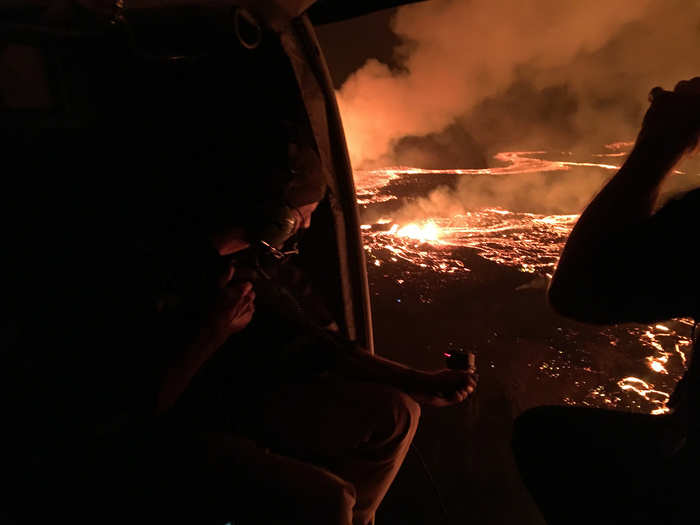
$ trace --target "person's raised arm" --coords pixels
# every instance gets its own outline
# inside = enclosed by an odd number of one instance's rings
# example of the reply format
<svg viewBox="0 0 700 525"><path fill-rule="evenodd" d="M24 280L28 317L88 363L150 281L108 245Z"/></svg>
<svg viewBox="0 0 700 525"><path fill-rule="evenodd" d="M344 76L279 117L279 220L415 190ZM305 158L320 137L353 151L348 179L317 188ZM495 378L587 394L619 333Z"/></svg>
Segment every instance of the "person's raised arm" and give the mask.
<svg viewBox="0 0 700 525"><path fill-rule="evenodd" d="M645 283L631 283L625 269L631 269L630 276L644 261L644 244L655 240L646 237L645 227L651 222L662 182L682 157L696 146L700 126L700 76L688 81L680 82L671 93L656 87L652 92L652 101L633 149L622 167L585 209L571 234L563 251L548 291L550 305L561 314L581 321L603 323L634 320L635 309L643 316L652 313L655 299L651 290L648 295L637 294L634 305L630 305L630 298L625 296L632 284L644 289ZM658 275L646 275L651 281L665 276L674 269L655 266L653 270Z"/></svg>

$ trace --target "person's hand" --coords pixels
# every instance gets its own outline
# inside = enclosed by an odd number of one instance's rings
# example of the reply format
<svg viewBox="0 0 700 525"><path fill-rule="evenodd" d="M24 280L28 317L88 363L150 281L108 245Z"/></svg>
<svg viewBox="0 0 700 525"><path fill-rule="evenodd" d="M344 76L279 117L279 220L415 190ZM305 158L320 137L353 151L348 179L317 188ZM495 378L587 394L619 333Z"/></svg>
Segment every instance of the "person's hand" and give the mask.
<svg viewBox="0 0 700 525"><path fill-rule="evenodd" d="M462 402L466 399L475 391L478 380L478 376L473 369L463 370L444 369L436 372L425 372L421 374L413 388L408 392L417 402L439 407L448 406Z"/></svg>
<svg viewBox="0 0 700 525"><path fill-rule="evenodd" d="M233 281L235 269L230 265L218 280L219 290L209 312L206 325L212 339L221 344L232 335L241 331L249 324L255 311L255 294L252 283L245 281L241 282Z"/></svg>
<svg viewBox="0 0 700 525"><path fill-rule="evenodd" d="M670 154L679 156L693 150L697 146L700 135L700 76L692 79L679 82L672 91L667 91L659 87L652 88L649 97L651 104L644 118L638 141L647 144L654 144L663 146Z"/></svg>

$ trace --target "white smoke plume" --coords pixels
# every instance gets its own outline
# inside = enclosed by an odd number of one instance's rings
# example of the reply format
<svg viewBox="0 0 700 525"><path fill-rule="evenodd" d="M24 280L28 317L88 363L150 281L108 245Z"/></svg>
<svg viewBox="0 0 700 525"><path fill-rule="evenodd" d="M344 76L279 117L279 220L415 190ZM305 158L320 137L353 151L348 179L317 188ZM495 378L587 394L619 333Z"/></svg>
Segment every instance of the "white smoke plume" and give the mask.
<svg viewBox="0 0 700 525"><path fill-rule="evenodd" d="M533 143L532 123L510 118L508 110L489 114L489 119L470 118L470 113L485 101L501 97L516 81L525 82L539 92L562 85L574 102L567 132L589 140L631 140L643 113L648 91L657 84L671 90L676 81L699 74L697 56L700 45L700 2L683 0L597 0L577 1L545 0L435 0L398 9L391 28L405 43L396 50L396 63L392 67L371 59L348 79L337 93L354 168L393 164L392 149L403 136L421 136L440 131L455 123L468 123L475 138L489 147L489 129L474 128L492 122L507 122L512 136L522 135L523 142Z"/></svg>
<svg viewBox="0 0 700 525"><path fill-rule="evenodd" d="M399 223L410 222L417 219L428 217L448 217L484 207L496 207L518 212L533 212L547 214L564 214L577 213L587 204L591 195L600 189L606 178L605 174L575 169L563 175L559 174L533 173L504 176L461 177L455 189L445 186L438 187L426 196L412 200L395 213L392 218Z"/></svg>

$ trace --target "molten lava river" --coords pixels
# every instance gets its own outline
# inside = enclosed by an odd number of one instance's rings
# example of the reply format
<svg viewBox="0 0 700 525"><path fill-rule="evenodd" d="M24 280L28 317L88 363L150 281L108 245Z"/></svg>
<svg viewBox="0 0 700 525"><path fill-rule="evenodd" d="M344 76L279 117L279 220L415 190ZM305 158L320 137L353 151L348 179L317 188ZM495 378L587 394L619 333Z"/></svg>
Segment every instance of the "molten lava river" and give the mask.
<svg viewBox="0 0 700 525"><path fill-rule="evenodd" d="M355 177L375 315L376 337L380 353L404 360L408 351L416 364L436 366L443 353L469 349L477 354L480 373L504 384L521 406L549 403L593 406L662 414L671 391L684 371L690 348L691 319L674 319L651 325L629 324L607 327L589 326L560 317L548 308L544 294L559 254L583 206L618 166L629 143L618 143L581 162L572 162L571 155L536 152L499 153L495 158L498 167L487 169L433 170L395 168L356 172ZM553 210L551 203L539 207L537 200L538 191L548 200L562 198L569 189L580 196L566 209ZM553 196L547 194L548 188L559 188Z"/></svg>

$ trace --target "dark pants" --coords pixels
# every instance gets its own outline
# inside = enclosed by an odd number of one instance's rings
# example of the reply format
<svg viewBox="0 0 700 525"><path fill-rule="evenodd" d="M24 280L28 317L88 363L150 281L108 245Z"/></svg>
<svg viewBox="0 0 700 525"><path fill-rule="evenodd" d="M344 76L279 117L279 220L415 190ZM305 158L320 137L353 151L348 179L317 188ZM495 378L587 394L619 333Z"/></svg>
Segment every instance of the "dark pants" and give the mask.
<svg viewBox="0 0 700 525"><path fill-rule="evenodd" d="M223 383L208 375L209 381L194 384L180 406L179 420L189 427L230 432L248 438L272 453L292 460L279 467L286 470L279 475L288 478L298 478L310 494L329 492L344 494L338 500L339 507L321 511L323 504L317 500L307 509L297 502L286 502L286 494L265 492L255 485L245 483L247 473L232 471L228 473L229 482L238 484L242 488L219 502L250 515L252 510L258 523L289 523L309 525L365 525L370 521L394 479L408 451L418 426L420 407L412 398L394 388L374 383L348 380L330 375L289 383L248 382L235 385ZM280 518L280 511L286 507L291 510Z"/></svg>
<svg viewBox="0 0 700 525"><path fill-rule="evenodd" d="M288 384L248 383L245 389L217 384L215 389L193 388L180 410L140 428L111 434L103 439L75 440L62 446L49 434L43 438L55 448L37 463L31 459L33 447L17 444L4 452L16 457L12 468L5 468L3 474L12 485L2 509L12 515L18 523L35 524L59 521L79 525L97 523L113 525L127 523L220 525L229 521L245 524L365 525L370 521L401 466L417 428L421 408L408 395L388 386L326 377ZM229 459L225 442L210 440L209 433L247 437L260 447L286 459L274 472L263 468L267 479L257 475L259 465L254 460L237 463L235 450ZM302 504L296 496L300 487L308 496ZM277 483L279 478L290 480L295 490L285 491L291 484Z"/></svg>
<svg viewBox="0 0 700 525"><path fill-rule="evenodd" d="M417 428L420 412L419 404L396 389L376 384L325 378L311 382L282 385L267 393L249 392L256 400L239 400L239 404L252 403L257 410L240 418L232 435L246 436L273 454L287 458L268 479L260 479L255 462L247 462L240 468L226 458L226 447L213 451L221 442L212 443L197 427L202 421L168 420L144 432L115 435L94 447L94 451L77 448L32 471L12 469L24 479L10 476L15 485L11 513L18 523L35 524L58 521L81 525L91 523L114 525L126 523L222 525L230 521L243 524L288 525L368 525L394 479L406 455ZM275 478L290 480L298 488L285 492L292 485L276 483ZM299 502L293 495L300 489L310 496ZM211 464L212 454L220 458L223 464ZM236 412L235 406L227 406L228 415Z"/></svg>
<svg viewBox="0 0 700 525"><path fill-rule="evenodd" d="M700 486L697 481L700 464L695 453L687 447L677 451L682 435L671 416L656 416L578 407L551 407L534 408L525 412L516 419L512 443L516 461L523 479L548 524L586 525L603 524L660 524L693 523L700 519L698 493Z"/></svg>

